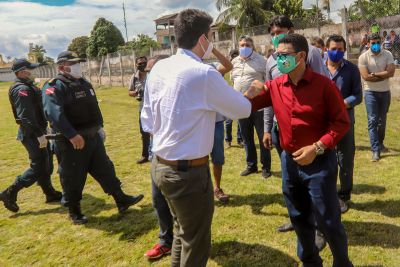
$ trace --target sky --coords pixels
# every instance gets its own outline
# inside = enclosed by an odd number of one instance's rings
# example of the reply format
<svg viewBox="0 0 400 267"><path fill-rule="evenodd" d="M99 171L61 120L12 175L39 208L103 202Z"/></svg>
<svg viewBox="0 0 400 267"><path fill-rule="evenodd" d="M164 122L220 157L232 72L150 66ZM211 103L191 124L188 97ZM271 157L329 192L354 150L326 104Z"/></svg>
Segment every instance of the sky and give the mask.
<svg viewBox="0 0 400 267"><path fill-rule="evenodd" d="M128 32L128 38L131 39L138 34L145 33L154 38L155 28L154 19L186 8L199 8L208 12L215 18L219 15L215 5L216 0L22 0L0 0L0 54L13 57L26 57L29 43L43 45L46 50L48 56L56 57L58 53L66 49L71 40L75 37L89 34L96 20L100 17L104 17L114 23L121 31L125 38L125 32L123 24L122 2L125 3ZM332 10L341 9L345 3L347 7L352 0L331 0ZM304 6L308 6L317 0L304 0Z"/></svg>

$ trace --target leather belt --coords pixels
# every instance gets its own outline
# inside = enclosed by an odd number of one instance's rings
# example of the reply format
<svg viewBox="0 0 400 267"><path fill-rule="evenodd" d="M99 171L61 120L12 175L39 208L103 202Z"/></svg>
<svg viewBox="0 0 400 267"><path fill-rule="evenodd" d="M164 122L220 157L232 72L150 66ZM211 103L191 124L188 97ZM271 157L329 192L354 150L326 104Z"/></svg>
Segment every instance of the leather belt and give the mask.
<svg viewBox="0 0 400 267"><path fill-rule="evenodd" d="M206 156L201 158L189 160L173 160L175 161L166 160L158 156L157 157L158 161L163 164L171 166L187 168L190 167L196 167L201 166L207 164L209 160L209 156L208 155Z"/></svg>

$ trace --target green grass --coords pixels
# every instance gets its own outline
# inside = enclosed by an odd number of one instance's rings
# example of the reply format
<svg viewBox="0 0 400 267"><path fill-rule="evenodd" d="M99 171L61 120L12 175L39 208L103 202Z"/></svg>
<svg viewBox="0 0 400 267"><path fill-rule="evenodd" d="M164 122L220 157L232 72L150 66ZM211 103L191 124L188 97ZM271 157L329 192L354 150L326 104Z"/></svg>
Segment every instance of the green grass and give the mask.
<svg viewBox="0 0 400 267"><path fill-rule="evenodd" d="M92 178L88 178L82 203L83 212L89 217L89 224L82 226L75 226L68 221L66 209L56 205L47 205L39 187L33 186L20 192L18 199L20 213L13 214L0 206L0 266L148 266L152 264L142 257L144 252L158 241L158 229L156 217L152 208L149 164L140 166L134 163L140 154L141 146L138 124L137 102L127 96L127 91L123 88L97 90L105 120L105 129L108 135L106 144L109 155L114 162L125 191L132 194L145 193L144 201L123 216L119 216L112 198L102 192L100 187ZM245 157L243 148L233 147L227 150L222 184L225 191L232 195L231 203L224 206L217 203L212 228L212 250L209 266L297 266L299 261L296 255L296 238L293 232L280 234L275 229L288 219L281 192L280 168L276 152L272 151L273 171L276 176L266 181L262 180L260 174L243 178L238 175L245 166ZM400 174L399 139L400 103L394 99L389 114L386 145L392 150L378 163L371 163L366 123L365 105L361 104L357 109L356 140L355 188L350 211L342 217L349 237L349 255L356 266L400 266ZM2 83L0 89L0 189L6 188L28 165L28 158L22 146L15 139L17 127L13 120L7 94L8 84ZM327 267L331 265L333 260L327 247L321 254ZM152 266L168 266L171 258L166 257ZM56 188L60 189L59 177L56 173L52 178Z"/></svg>

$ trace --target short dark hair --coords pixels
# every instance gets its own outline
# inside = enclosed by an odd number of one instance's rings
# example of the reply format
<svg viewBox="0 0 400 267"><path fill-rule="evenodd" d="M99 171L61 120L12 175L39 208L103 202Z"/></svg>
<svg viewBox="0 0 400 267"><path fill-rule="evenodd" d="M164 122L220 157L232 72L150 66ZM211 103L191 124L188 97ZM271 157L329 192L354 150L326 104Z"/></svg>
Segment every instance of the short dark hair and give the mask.
<svg viewBox="0 0 400 267"><path fill-rule="evenodd" d="M306 52L306 58L307 60L309 50L309 46L306 38L302 35L293 33L294 34L289 34L287 35L279 41L279 44L291 44L296 52Z"/></svg>
<svg viewBox="0 0 400 267"><path fill-rule="evenodd" d="M238 56L239 56L239 51L238 49L234 49L229 52L230 60L232 60Z"/></svg>
<svg viewBox="0 0 400 267"><path fill-rule="evenodd" d="M254 42L252 38L250 36L246 35L241 35L239 39L239 41L243 40L243 39L248 42L252 42L250 43L254 44Z"/></svg>
<svg viewBox="0 0 400 267"><path fill-rule="evenodd" d="M210 30L213 21L212 17L203 11L196 9L187 9L180 12L174 22L175 34L178 47L186 49L192 49L197 43L200 36L204 34L207 35Z"/></svg>
<svg viewBox="0 0 400 267"><path fill-rule="evenodd" d="M276 26L278 27L290 29L294 27L293 23L292 22L289 17L283 15L279 15L272 18L269 25L268 30L269 34L271 31L272 27Z"/></svg>
<svg viewBox="0 0 400 267"><path fill-rule="evenodd" d="M338 43L339 42L343 42L345 50L346 50L346 42L344 38L342 37L344 36L334 34L334 35L329 36L329 37L326 43L326 46L328 49L331 41Z"/></svg>
<svg viewBox="0 0 400 267"><path fill-rule="evenodd" d="M137 57L135 61L136 64L137 62L138 64L139 60L143 60L147 61L147 57L145 56L139 56L141 57Z"/></svg>
<svg viewBox="0 0 400 267"><path fill-rule="evenodd" d="M311 40L311 45L315 46L315 44L318 44L323 47L325 46L325 44L322 38L318 37L313 37Z"/></svg>
<svg viewBox="0 0 400 267"><path fill-rule="evenodd" d="M374 33L368 37L368 41L375 40L381 40L381 38L379 34L378 33Z"/></svg>

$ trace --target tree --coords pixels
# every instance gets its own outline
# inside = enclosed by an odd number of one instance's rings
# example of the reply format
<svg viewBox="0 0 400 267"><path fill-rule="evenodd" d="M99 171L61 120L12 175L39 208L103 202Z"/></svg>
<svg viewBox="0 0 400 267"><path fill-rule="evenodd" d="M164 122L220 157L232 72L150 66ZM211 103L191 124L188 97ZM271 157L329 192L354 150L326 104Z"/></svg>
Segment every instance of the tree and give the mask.
<svg viewBox="0 0 400 267"><path fill-rule="evenodd" d="M131 41L127 42L124 46L120 46L119 50L135 50L138 56L143 55L149 54L150 48L157 48L161 46L157 43L157 42L147 35L145 34L139 34L138 36Z"/></svg>
<svg viewBox="0 0 400 267"><path fill-rule="evenodd" d="M107 53L111 53L116 52L119 46L124 45L124 40L122 35L120 31L113 23L109 21L104 18L99 18L96 22L91 32L89 39L88 47L86 52L88 56L93 57L103 56L107 54Z"/></svg>
<svg viewBox="0 0 400 267"><path fill-rule="evenodd" d="M46 51L42 45L35 45L32 49L32 53L34 54L36 58L39 63L43 63L45 59L44 55L46 52Z"/></svg>
<svg viewBox="0 0 400 267"><path fill-rule="evenodd" d="M235 22L237 28L242 28L255 26L265 24L268 18L268 17L272 16L272 13L265 10L262 5L261 0L217 0L216 3L217 10L221 12L217 18L217 23L229 24Z"/></svg>
<svg viewBox="0 0 400 267"><path fill-rule="evenodd" d="M277 14L281 15L285 15L291 19L297 19L304 18L305 12L303 8L303 0L276 0L273 6L273 11Z"/></svg>
<svg viewBox="0 0 400 267"><path fill-rule="evenodd" d="M349 21L356 21L365 19L369 21L372 21L380 17L390 16L398 14L400 11L400 0L358 0L350 6L349 9Z"/></svg>
<svg viewBox="0 0 400 267"><path fill-rule="evenodd" d="M68 47L68 50L76 53L79 57L84 58L88 57L87 56L86 53L88 46L89 41L89 37L85 36L79 36L81 37L77 37L72 40Z"/></svg>

